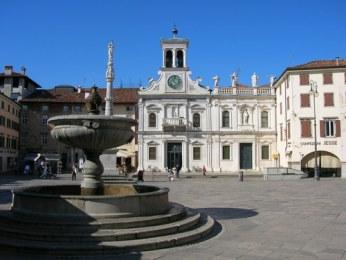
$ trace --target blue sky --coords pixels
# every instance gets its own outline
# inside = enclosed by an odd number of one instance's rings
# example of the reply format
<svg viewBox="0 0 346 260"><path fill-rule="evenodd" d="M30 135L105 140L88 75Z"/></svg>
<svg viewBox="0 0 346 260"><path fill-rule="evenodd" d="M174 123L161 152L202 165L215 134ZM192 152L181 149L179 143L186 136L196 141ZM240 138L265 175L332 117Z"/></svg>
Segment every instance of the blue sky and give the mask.
<svg viewBox="0 0 346 260"><path fill-rule="evenodd" d="M131 86L146 85L148 78L152 77L157 78L157 72L161 64L161 56L160 39L170 37L173 24L177 25L179 36L189 39L188 64L192 72L192 78L202 77L202 84L213 86L212 76L220 75L220 85L226 86L230 84L230 75L234 70L239 73L240 82L249 84L251 75L254 71L259 75L261 84L268 83L270 74L278 76L287 67L318 59L346 58L346 1L297 0L283 1L265 0L261 1L251 0L234 1L228 0L178 0L174 1L160 0L118 0L59 0L54 1L40 0L14 0L8 1L2 0L1 4L0 29L0 70L5 65L13 65L16 71L24 64L29 76L44 87L49 88L59 84L67 84L89 86L95 83L99 86L105 86L105 73L107 57L107 42L112 39L115 43L115 66L116 76L115 85Z"/></svg>

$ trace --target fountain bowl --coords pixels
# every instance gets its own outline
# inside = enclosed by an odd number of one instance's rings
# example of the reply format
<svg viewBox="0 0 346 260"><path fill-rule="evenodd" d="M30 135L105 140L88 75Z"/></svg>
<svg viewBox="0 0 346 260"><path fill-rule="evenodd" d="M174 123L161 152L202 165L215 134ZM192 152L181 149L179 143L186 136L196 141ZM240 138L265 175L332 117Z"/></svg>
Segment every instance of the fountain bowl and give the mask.
<svg viewBox="0 0 346 260"><path fill-rule="evenodd" d="M106 149L116 147L128 142L133 138L134 134L131 128L137 124L134 119L116 116L110 116L87 114L81 115L65 115L52 117L48 120L48 124L52 127L51 136L58 141L87 151L98 151L102 152Z"/></svg>

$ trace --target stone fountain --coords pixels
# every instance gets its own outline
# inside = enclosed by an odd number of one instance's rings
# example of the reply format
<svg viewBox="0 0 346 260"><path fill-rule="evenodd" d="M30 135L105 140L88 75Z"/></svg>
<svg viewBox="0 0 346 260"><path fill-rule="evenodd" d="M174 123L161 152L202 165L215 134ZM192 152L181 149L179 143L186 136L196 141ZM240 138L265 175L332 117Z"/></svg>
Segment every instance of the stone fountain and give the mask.
<svg viewBox="0 0 346 260"><path fill-rule="evenodd" d="M73 255L106 254L137 250L149 250L180 245L198 241L207 237L213 232L216 223L211 217L187 208L177 203L170 203L168 199L168 189L154 186L127 183L109 184L103 184L101 177L103 170L99 157L105 149L120 146L133 138L134 133L131 129L137 122L132 119L113 116L111 91L113 78L112 55L112 42L108 49L107 90L105 115L99 115L99 107L102 101L96 88L92 88L91 94L86 102L87 115L71 115L57 116L49 119L48 123L52 127L51 136L57 140L70 146L82 149L86 155L86 159L83 169L83 179L81 184L40 186L23 188L13 191L13 199L10 212L0 212L0 250L19 250L26 253L36 253L52 255Z"/></svg>

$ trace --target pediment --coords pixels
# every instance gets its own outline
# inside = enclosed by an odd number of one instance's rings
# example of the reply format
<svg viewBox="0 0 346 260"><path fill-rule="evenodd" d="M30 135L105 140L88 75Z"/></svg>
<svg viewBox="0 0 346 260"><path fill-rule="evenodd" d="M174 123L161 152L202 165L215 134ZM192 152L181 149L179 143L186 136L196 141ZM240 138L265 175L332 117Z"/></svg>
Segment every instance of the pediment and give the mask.
<svg viewBox="0 0 346 260"><path fill-rule="evenodd" d="M154 104L150 104L152 105L148 105L146 108L147 111L158 111L162 109L158 106Z"/></svg>
<svg viewBox="0 0 346 260"><path fill-rule="evenodd" d="M197 146L198 144L199 146L204 145L204 144L198 141L195 141L190 144L195 145Z"/></svg>
<svg viewBox="0 0 346 260"><path fill-rule="evenodd" d="M156 146L160 144L154 141L150 141L146 144L149 146Z"/></svg>

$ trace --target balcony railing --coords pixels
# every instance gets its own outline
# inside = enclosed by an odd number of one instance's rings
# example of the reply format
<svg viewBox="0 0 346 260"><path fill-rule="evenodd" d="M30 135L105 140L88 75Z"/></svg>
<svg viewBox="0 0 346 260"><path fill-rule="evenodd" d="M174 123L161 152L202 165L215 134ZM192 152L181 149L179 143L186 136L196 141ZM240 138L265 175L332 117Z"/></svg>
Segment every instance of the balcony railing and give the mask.
<svg viewBox="0 0 346 260"><path fill-rule="evenodd" d="M274 95L270 87L252 88L243 88L245 87L240 88L236 87L231 87L233 88L221 88L218 90L218 94L232 95L245 96L269 96Z"/></svg>
<svg viewBox="0 0 346 260"><path fill-rule="evenodd" d="M162 124L164 132L165 131L186 131L187 127L187 122L185 118L164 118L163 120L163 124Z"/></svg>

